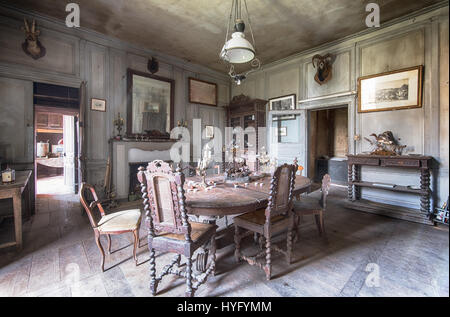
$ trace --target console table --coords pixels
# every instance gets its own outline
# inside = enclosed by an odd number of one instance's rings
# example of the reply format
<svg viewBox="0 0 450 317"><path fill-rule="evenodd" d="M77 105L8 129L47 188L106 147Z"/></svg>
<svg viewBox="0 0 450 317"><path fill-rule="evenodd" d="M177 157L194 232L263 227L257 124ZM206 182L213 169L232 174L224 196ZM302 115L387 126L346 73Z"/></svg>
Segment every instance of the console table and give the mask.
<svg viewBox="0 0 450 317"><path fill-rule="evenodd" d="M8 184L2 184L0 180L0 199L13 198L14 219L15 237L15 241L0 243L0 248L15 246L20 250L22 247L22 194L29 196L25 198L26 208L30 208L29 204L31 195L30 186L28 185L32 171L28 170L29 171L16 171L15 178L15 182Z"/></svg>
<svg viewBox="0 0 450 317"><path fill-rule="evenodd" d="M430 156L417 156L413 155L395 156L383 156L363 154L357 155L347 155L348 159L348 200L353 201L361 199L361 187L373 188L420 195L420 210L424 215L428 216L430 212L430 200L431 196L430 181L430 171L433 158ZM365 181L361 181L361 166L376 166L386 168L392 167L401 168L415 169L420 171L420 188L412 188L408 186L402 186L394 184L384 184Z"/></svg>

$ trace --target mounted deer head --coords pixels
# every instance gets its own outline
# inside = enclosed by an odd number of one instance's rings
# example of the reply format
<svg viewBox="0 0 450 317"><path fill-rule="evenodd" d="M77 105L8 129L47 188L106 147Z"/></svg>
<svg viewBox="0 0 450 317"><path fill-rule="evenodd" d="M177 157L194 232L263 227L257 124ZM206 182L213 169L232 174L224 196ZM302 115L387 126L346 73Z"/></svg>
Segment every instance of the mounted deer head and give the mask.
<svg viewBox="0 0 450 317"><path fill-rule="evenodd" d="M25 42L21 44L25 53L30 56L34 59L37 59L44 56L46 52L45 48L44 48L38 39L40 34L40 30L36 30L36 24L34 18L33 20L31 30L26 19L24 17L24 26L22 29L26 35Z"/></svg>
<svg viewBox="0 0 450 317"><path fill-rule="evenodd" d="M323 56L317 54L313 56L312 61L313 67L317 68L317 71L315 77L314 76L315 81L321 85L325 83L331 79L332 77L332 62L334 61L334 57L330 54L325 54L327 55Z"/></svg>

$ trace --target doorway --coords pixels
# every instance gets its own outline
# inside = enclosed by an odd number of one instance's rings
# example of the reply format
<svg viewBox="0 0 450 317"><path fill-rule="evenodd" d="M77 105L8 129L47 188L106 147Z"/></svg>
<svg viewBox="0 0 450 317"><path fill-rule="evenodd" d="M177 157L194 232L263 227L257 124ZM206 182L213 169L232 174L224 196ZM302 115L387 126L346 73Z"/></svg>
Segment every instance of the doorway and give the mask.
<svg viewBox="0 0 450 317"><path fill-rule="evenodd" d="M347 182L347 166L348 140L348 107L347 106L335 107L330 109L312 110L309 114L309 132L308 171L308 177L312 179L316 182L321 182L323 176L328 173L331 177L332 183L345 185Z"/></svg>
<svg viewBox="0 0 450 317"><path fill-rule="evenodd" d="M35 163L36 195L64 195L77 193L78 189L78 178L77 167L79 132L78 126L79 112L79 89L62 86L38 83L34 83L34 105L35 131L34 135L35 151Z"/></svg>

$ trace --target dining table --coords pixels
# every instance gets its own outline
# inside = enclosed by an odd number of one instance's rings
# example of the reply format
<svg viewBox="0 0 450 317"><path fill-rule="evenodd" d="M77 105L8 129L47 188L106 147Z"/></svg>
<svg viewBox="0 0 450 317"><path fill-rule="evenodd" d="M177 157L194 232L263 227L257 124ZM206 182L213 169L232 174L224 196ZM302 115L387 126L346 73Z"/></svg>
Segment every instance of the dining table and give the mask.
<svg viewBox="0 0 450 317"><path fill-rule="evenodd" d="M189 215L219 217L240 214L253 211L267 207L270 191L271 175L261 176L251 176L248 183L240 183L226 182L224 176L216 174L206 177L206 183L215 183L215 185L210 185L208 190L197 185L201 180L200 176L187 177L185 183L186 208ZM305 192L310 192L312 183L310 179L300 175L296 175L293 195L296 197Z"/></svg>
<svg viewBox="0 0 450 317"><path fill-rule="evenodd" d="M215 175L207 176L205 182L209 185L207 189L201 186L201 177L197 176L187 177L185 183L185 200L187 212L191 219L193 216L198 221L209 223L216 223L216 220L223 217L232 216L254 211L267 207L270 195L270 191L271 175L256 175L250 176L248 183L235 183L225 180L224 174L217 174ZM232 243L232 235L233 227L226 225L219 229L216 238L216 248L220 249ZM293 193L294 197L310 192L312 183L310 179L300 175L296 175ZM196 269L201 272L205 272L207 265L208 252L201 247L197 254Z"/></svg>

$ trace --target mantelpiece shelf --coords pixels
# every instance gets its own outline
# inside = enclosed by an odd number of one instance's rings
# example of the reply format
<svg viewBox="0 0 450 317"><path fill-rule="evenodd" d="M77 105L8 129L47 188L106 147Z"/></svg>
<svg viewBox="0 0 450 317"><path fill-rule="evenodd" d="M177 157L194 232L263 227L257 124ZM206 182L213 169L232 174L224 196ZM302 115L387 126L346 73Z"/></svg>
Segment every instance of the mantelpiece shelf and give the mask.
<svg viewBox="0 0 450 317"><path fill-rule="evenodd" d="M374 185L378 183L371 182L361 181L356 182L354 181L349 183L349 184L358 186L363 187L367 187L371 188L388 190L392 191L409 193L416 194L427 194L427 190L409 188L408 186L404 186L393 184L384 184L387 185L391 185L394 187L387 187Z"/></svg>

